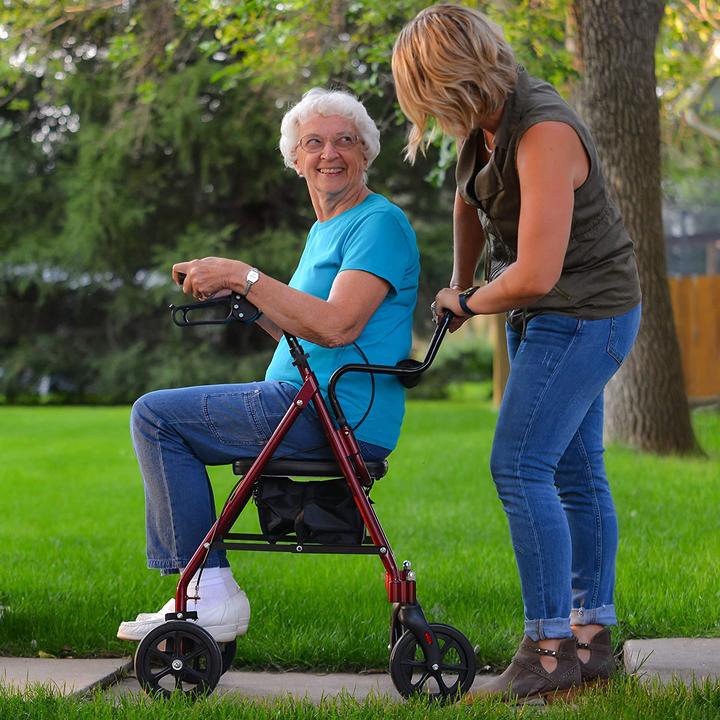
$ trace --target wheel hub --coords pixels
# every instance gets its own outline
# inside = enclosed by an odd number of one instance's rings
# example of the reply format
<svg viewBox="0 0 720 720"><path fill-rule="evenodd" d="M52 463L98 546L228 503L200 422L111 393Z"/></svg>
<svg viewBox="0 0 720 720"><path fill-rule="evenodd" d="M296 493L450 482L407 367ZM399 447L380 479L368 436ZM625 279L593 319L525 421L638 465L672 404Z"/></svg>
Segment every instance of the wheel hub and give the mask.
<svg viewBox="0 0 720 720"><path fill-rule="evenodd" d="M194 698L204 694L209 694L217 685L223 670L223 659L218 645L209 633L204 629L186 621L171 620L150 631L140 643L135 654L134 667L139 683L148 694L169 697L176 692L188 698Z"/></svg>
<svg viewBox="0 0 720 720"><path fill-rule="evenodd" d="M428 626L434 633L439 658L430 660L421 639L416 638L410 630L406 630L393 647L390 658L390 672L393 683L400 694L406 698L413 695L424 696L434 699L457 699L459 695L469 690L475 678L475 663L474 650L465 636L456 629L447 625L436 623Z"/></svg>

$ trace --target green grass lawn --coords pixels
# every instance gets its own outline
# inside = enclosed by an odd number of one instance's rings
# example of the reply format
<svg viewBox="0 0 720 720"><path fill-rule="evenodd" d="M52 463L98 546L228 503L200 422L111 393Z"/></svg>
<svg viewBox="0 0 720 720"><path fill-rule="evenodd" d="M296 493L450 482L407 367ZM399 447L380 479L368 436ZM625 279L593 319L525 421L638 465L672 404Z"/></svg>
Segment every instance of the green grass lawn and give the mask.
<svg viewBox="0 0 720 720"><path fill-rule="evenodd" d="M97 656L130 654L134 647L114 638L119 621L159 607L174 591L174 580L144 569L143 493L127 430L129 408L1 408L0 413L0 542L4 551L0 567L0 654ZM373 492L375 507L399 560L411 559L418 575L418 594L429 620L457 625L477 647L481 664L506 665L522 633L522 605L506 523L487 468L496 411L475 402L417 402L410 403L401 441L390 462L391 470ZM612 447L606 455L619 514L621 535L617 592L620 627L615 637L720 636L720 523L720 412L695 412L695 426L709 459L659 458ZM388 606L380 561L373 557L327 557L258 553L231 553L235 576L250 598L254 613L249 634L238 642L237 665L261 667L347 669L387 667ZM221 504L235 479L228 467L213 470L217 501ZM255 530L258 522L250 505L236 527Z"/></svg>
<svg viewBox="0 0 720 720"><path fill-rule="evenodd" d="M348 697L327 700L317 707L305 701L283 700L259 702L226 695L220 700L216 694L191 704L179 696L166 701L127 697L112 702L99 693L89 699L66 699L43 689L36 689L23 694L0 692L0 717L15 720L114 720L227 720L336 720L446 720L453 718L480 720L630 720L714 720L720 716L720 685L708 683L690 688L677 684L666 687L644 687L631 678L618 678L607 690L586 691L571 704L557 703L547 706L507 706L496 700L486 700L470 706L430 704L420 699L399 703L373 698L360 703Z"/></svg>

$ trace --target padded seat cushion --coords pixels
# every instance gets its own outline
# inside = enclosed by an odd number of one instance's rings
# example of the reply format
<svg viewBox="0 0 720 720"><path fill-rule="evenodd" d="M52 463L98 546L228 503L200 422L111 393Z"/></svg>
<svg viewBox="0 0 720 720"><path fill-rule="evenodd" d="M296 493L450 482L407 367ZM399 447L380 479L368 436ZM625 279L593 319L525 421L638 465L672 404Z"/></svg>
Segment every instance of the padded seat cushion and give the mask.
<svg viewBox="0 0 720 720"><path fill-rule="evenodd" d="M268 462L263 471L263 475L267 476L328 477L341 477L342 473L336 461L332 460L278 460ZM365 462L371 478L378 479L384 476L388 469L388 461ZM252 465L255 459L241 459L233 462L233 472L237 475L245 475Z"/></svg>

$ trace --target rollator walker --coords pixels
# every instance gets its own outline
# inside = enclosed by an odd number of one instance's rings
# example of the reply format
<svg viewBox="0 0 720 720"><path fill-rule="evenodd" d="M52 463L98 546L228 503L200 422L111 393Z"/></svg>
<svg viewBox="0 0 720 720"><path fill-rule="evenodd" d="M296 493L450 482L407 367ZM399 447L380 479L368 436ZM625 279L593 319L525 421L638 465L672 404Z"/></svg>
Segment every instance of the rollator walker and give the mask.
<svg viewBox="0 0 720 720"><path fill-rule="evenodd" d="M351 363L336 370L329 381L328 396L335 420L331 416L305 352L294 335L283 333L303 384L270 439L255 460L235 460L233 470L240 478L220 513L180 577L175 594L175 613L166 613L165 622L145 636L136 650L134 665L137 679L147 693L167 696L178 691L191 697L211 693L231 664L236 652L236 641L218 644L207 630L188 620L197 619L197 612L187 610L190 580L204 565L211 549L319 554L377 555L385 568L385 585L392 608L389 638L389 671L396 690L405 698L420 694L434 699L455 700L471 688L476 673L473 647L462 633L450 625L428 622L416 597L416 576L408 560L398 567L392 549L369 500L370 489L388 470L387 461L367 462L362 457L359 445L337 399L336 386L341 377L350 372L393 375L407 388L416 386L435 358L453 315L447 313L437 325L424 361L404 360L393 366ZM318 542L291 533L275 536L231 532L235 521L265 480L285 476L309 478L344 478L367 532L359 543L333 544ZM300 413L312 402L326 435L335 460L273 460L273 455ZM238 322L252 324L260 314L242 295L236 294L196 303L170 307L173 321L181 327ZM227 315L208 319L207 313L221 309Z"/></svg>

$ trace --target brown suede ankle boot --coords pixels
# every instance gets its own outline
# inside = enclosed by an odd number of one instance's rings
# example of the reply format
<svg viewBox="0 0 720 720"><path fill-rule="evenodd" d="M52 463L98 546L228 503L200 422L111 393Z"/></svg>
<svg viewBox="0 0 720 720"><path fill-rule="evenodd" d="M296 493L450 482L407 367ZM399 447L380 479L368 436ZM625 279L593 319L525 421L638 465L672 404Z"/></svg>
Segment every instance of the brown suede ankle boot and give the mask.
<svg viewBox="0 0 720 720"><path fill-rule="evenodd" d="M562 640L557 651L541 649L538 643L525 636L509 667L498 677L466 696L468 703L477 698L499 695L506 701L514 700L522 702L541 698L549 702L555 699L569 699L581 683L581 673L577 654L575 637ZM541 655L549 655L557 658L557 668L549 674L543 667L540 661Z"/></svg>
<svg viewBox="0 0 720 720"><path fill-rule="evenodd" d="M577 649L590 650L590 656L587 662L579 661L583 682L606 682L616 670L616 666L609 628L605 627L594 635L589 643L577 641L576 645Z"/></svg>

